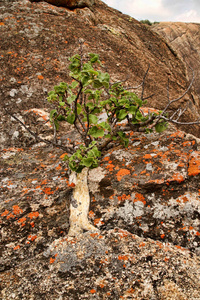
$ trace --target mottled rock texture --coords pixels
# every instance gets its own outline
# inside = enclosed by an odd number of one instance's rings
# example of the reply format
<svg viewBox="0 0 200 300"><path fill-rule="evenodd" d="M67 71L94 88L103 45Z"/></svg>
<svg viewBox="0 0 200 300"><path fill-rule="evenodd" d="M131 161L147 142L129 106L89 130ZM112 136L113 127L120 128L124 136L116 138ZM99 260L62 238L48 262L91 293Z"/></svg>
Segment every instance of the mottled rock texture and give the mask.
<svg viewBox="0 0 200 300"><path fill-rule="evenodd" d="M68 8L73 8L71 9L78 8L90 7L94 4L94 0L44 0L44 1L48 3L56 6L60 6ZM32 2L42 2L43 0L29 0Z"/></svg>
<svg viewBox="0 0 200 300"><path fill-rule="evenodd" d="M186 65L188 71L188 75L190 78L191 71L190 67L194 68L195 74L195 80L194 85L200 99L200 87L199 83L200 79L200 24L194 23L183 23L175 22L177 23L169 22L162 22L151 27L155 32L159 33L180 56L183 61Z"/></svg>
<svg viewBox="0 0 200 300"><path fill-rule="evenodd" d="M150 69L147 77L144 96L155 95L149 101L148 105L160 109L164 107L168 101L167 96L167 83L170 79L170 99L180 96L188 85L185 66L164 40L148 28L136 20L109 7L102 2L97 0L92 7L72 10L66 8L53 6L45 2L32 3L27 0L19 1L1 1L0 37L1 41L0 70L1 68L0 81L1 86L0 93L0 104L12 108L15 112L30 108L40 108L48 107L45 98L54 85L60 82L69 80L68 71L69 62L68 58L79 51L79 40L84 39L83 51L86 55L89 52L98 53L105 66L106 70L110 73L114 81L124 80L128 77L127 86L138 86L141 82L149 64ZM189 106L185 121L193 120L199 117L200 101L193 90L182 99L182 107L189 100ZM15 145L13 138L13 131L9 119L5 118L6 128L0 129L0 147ZM192 126L185 129L196 135L200 135L198 127ZM138 95L140 96L142 90L137 90ZM174 103L173 110L177 107ZM1 110L0 117L3 118Z"/></svg>
<svg viewBox="0 0 200 300"><path fill-rule="evenodd" d="M62 150L54 150L41 144L35 144L28 148L9 148L2 151L0 160L1 192L0 201L1 251L1 262L2 299L121 299L177 299L194 300L200 297L200 184L200 140L181 131L174 132L174 127L161 135L133 134L128 150L118 147L104 153L100 166L89 173L89 185L91 201L88 219L101 231L97 233L87 232L76 238L68 238L69 222L69 206L72 190L70 186L67 166L62 162ZM36 110L25 114L33 118L33 114L38 114L35 118L41 131L42 117L46 114ZM74 131L70 131L64 136L72 141L76 138ZM43 125L42 133L52 135L52 131L47 125ZM18 126L13 119L13 127ZM62 137L64 132L58 132Z"/></svg>
<svg viewBox="0 0 200 300"><path fill-rule="evenodd" d="M11 118L1 113L0 192L0 225L1 237L0 262L1 300L65 300L94 299L177 300L200 300L200 140L194 136L170 127L164 134L133 134L128 149L117 147L103 153L101 165L90 172L88 180L91 200L89 215L90 222L99 229L99 233L86 232L75 239L67 237L69 226L69 207L72 190L70 186L67 165L62 161L63 153L60 149L54 149L38 143ZM136 85L142 78L150 61L151 67L147 87L148 93L156 92L153 105L161 107L167 100L164 96L166 91L165 86L168 75L172 84L171 91L174 97L185 89L187 85L184 66L162 39L135 20L109 8L101 2L97 2L91 10L86 8L73 11L43 3L31 3L27 1L5 1L0 3L1 7L1 92L0 97L1 104L11 108L33 130L43 136L53 137L52 129L48 119L50 108L45 101L46 93L58 82L69 79L67 73L68 57L77 52L79 47L78 40L81 36L85 40L84 51L99 52L107 67L116 80L123 79L129 74L129 84ZM58 133L58 140L72 142L78 138L72 128L62 125ZM197 105L191 104L197 111Z"/></svg>

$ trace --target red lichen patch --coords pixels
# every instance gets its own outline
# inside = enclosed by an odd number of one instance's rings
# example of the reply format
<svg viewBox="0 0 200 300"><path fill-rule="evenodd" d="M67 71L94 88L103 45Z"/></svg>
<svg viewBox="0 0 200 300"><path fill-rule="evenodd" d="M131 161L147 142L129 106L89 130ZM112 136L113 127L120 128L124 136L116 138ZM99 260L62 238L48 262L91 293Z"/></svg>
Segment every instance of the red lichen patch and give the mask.
<svg viewBox="0 0 200 300"><path fill-rule="evenodd" d="M35 235L29 235L28 238L29 240L33 241L38 237Z"/></svg>
<svg viewBox="0 0 200 300"><path fill-rule="evenodd" d="M28 214L28 217L31 219L39 217L39 212L32 212Z"/></svg>
<svg viewBox="0 0 200 300"><path fill-rule="evenodd" d="M151 159L152 158L151 154L146 154L142 157L145 159Z"/></svg>
<svg viewBox="0 0 200 300"><path fill-rule="evenodd" d="M195 176L199 174L200 174L200 153L196 151L192 153L190 158L188 170L188 176Z"/></svg>
<svg viewBox="0 0 200 300"><path fill-rule="evenodd" d="M112 172L115 167L114 165L110 163L110 164L106 166L106 170L107 169L110 171L108 172Z"/></svg>
<svg viewBox="0 0 200 300"><path fill-rule="evenodd" d="M132 201L135 202L139 201L143 202L144 206L146 203L145 199L143 195L139 193L136 193L135 196L134 200Z"/></svg>
<svg viewBox="0 0 200 300"><path fill-rule="evenodd" d="M47 188L43 189L43 192L47 195L49 195L54 194L54 190L53 192L50 187L45 187Z"/></svg>
<svg viewBox="0 0 200 300"><path fill-rule="evenodd" d="M22 217L24 218L20 218L18 221L18 224L21 224L21 226L25 226L26 217Z"/></svg>
<svg viewBox="0 0 200 300"><path fill-rule="evenodd" d="M94 225L103 225L104 223L105 222L101 221L101 218L98 218L94 220Z"/></svg>
<svg viewBox="0 0 200 300"><path fill-rule="evenodd" d="M90 211L89 212L89 216L90 218L94 218L95 214L92 210Z"/></svg>
<svg viewBox="0 0 200 300"><path fill-rule="evenodd" d="M128 200L132 197L129 195L123 194L122 196L118 196L118 201L123 201Z"/></svg>
<svg viewBox="0 0 200 300"><path fill-rule="evenodd" d="M159 111L157 109L145 107L141 107L140 110L144 115L146 115L150 113L154 113L159 114Z"/></svg>
<svg viewBox="0 0 200 300"><path fill-rule="evenodd" d="M127 235L132 235L126 231L122 229L119 229L118 232L120 237L122 238L123 236L123 238L129 236Z"/></svg>
<svg viewBox="0 0 200 300"><path fill-rule="evenodd" d="M172 178L168 179L167 182L176 181L179 183L183 182L185 179L181 173L177 173L173 174Z"/></svg>
<svg viewBox="0 0 200 300"><path fill-rule="evenodd" d="M17 215L23 213L23 210L21 209L20 208L18 205L14 205L13 208L13 214Z"/></svg>
<svg viewBox="0 0 200 300"><path fill-rule="evenodd" d="M128 256L124 255L119 255L118 258L118 260L122 260L127 261L128 260Z"/></svg>
<svg viewBox="0 0 200 300"><path fill-rule="evenodd" d="M158 184L163 184L164 183L164 179L157 179L153 180L149 180L148 183L150 183L155 184L153 183Z"/></svg>
<svg viewBox="0 0 200 300"><path fill-rule="evenodd" d="M54 263L55 259L51 257L49 263L50 261L50 264Z"/></svg>
<svg viewBox="0 0 200 300"><path fill-rule="evenodd" d="M1 215L3 217L8 215L9 213L10 212L6 209Z"/></svg>
<svg viewBox="0 0 200 300"><path fill-rule="evenodd" d="M91 233L90 236L94 238L94 237L100 235L97 233Z"/></svg>
<svg viewBox="0 0 200 300"><path fill-rule="evenodd" d="M20 249L20 246L18 245L14 247L13 250L17 250Z"/></svg>
<svg viewBox="0 0 200 300"><path fill-rule="evenodd" d="M126 169L123 169L119 170L117 174L116 173L117 179L118 181L122 181L120 180L125 176L130 174L130 170Z"/></svg>
<svg viewBox="0 0 200 300"><path fill-rule="evenodd" d="M179 138L183 139L185 135L185 133L181 131L178 131L170 135L171 138Z"/></svg>
<svg viewBox="0 0 200 300"><path fill-rule="evenodd" d="M62 159L69 154L66 153L63 153L60 157Z"/></svg>
<svg viewBox="0 0 200 300"><path fill-rule="evenodd" d="M45 78L41 75L38 75L38 79L42 80L43 79Z"/></svg>

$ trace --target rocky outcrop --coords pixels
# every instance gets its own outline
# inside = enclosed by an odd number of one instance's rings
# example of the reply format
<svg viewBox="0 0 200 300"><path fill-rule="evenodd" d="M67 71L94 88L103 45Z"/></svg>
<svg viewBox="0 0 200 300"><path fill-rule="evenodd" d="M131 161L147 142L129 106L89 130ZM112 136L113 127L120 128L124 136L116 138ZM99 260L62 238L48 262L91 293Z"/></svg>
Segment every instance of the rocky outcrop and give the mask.
<svg viewBox="0 0 200 300"><path fill-rule="evenodd" d="M118 147L104 153L101 165L89 173L89 185L91 201L89 214L90 220L101 232L95 233L87 232L75 238L67 237L69 226L69 206L72 190L69 183L68 170L62 159L62 151L39 144L26 148L14 148L4 149L0 158L1 172L1 191L0 222L2 238L1 243L1 263L2 299L78 299L138 299L182 299L193 300L200 297L200 287L199 283L200 265L200 141L193 136L180 131L174 133L174 127L161 135L133 134L128 150ZM65 136L72 141L76 137L72 131ZM48 129L45 124L42 132L47 133Z"/></svg>
<svg viewBox="0 0 200 300"><path fill-rule="evenodd" d="M1 110L0 137L1 145L0 168L0 229L1 233L0 260L1 300L28 300L45 299L57 300L102 299L146 299L179 299L192 300L200 298L200 169L200 142L198 138L170 126L164 134L150 134L134 133L131 137L130 146L125 150L120 146L103 153L102 161L98 168L90 171L88 179L91 202L89 213L90 221L100 232L86 232L75 238L68 238L69 224L69 211L72 188L69 181L69 169L63 161L63 150L54 149L38 142L13 119ZM155 98L151 102L152 106L161 107L167 102L165 96L167 78L170 77L172 98L183 92L188 83L186 79L184 66L166 43L155 34L135 20L116 11L97 1L91 9L87 8L71 10L57 7L41 2L32 4L28 1L5 1L0 3L2 19L0 23L2 34L0 103L10 109L33 130L52 140L53 134L49 118L50 107L45 99L47 93L57 82L69 80L67 71L68 57L78 52L80 38L84 39L84 52L98 52L115 81L123 79L129 74L129 85L135 85L140 82L150 61L151 67L147 84L146 96L155 92ZM61 125L56 139L72 143L78 138L70 126ZM189 95L191 115L186 118L194 119L198 114L198 103L193 92ZM198 131L192 128L193 132L198 136Z"/></svg>
<svg viewBox="0 0 200 300"><path fill-rule="evenodd" d="M199 84L200 78L200 24L194 23L165 22L161 22L161 23L153 25L152 28L155 32L159 33L179 55L182 59L185 64L188 71L188 75L191 79L191 67L195 70L195 80L194 85L200 99L200 88Z"/></svg>
<svg viewBox="0 0 200 300"><path fill-rule="evenodd" d="M77 8L91 7L94 3L94 0L45 0L45 2L46 2L59 7L60 6L72 9ZM32 2L40 2L43 0L29 0Z"/></svg>
<svg viewBox="0 0 200 300"><path fill-rule="evenodd" d="M154 94L153 98L149 99L148 105L160 109L164 108L168 101L167 94L167 83L170 79L170 99L176 98L182 94L188 86L184 65L163 39L140 22L109 7L101 1L96 1L92 7L72 10L66 8L53 6L45 2L31 2L27 0L21 1L6 1L0 2L1 10L0 26L1 30L1 52L0 61L1 75L0 104L19 112L28 109L49 107L45 99L48 91L52 89L54 85L60 82L69 80L68 71L69 57L80 51L80 39L84 40L83 51L85 55L89 52L98 53L105 66L106 70L111 74L113 81L125 80L127 77L127 86L138 86L142 81L149 64L150 68L146 81L144 97ZM0 148L16 145L15 129L11 128L10 118L4 117L1 109L0 116L6 126L0 125ZM185 121L193 121L199 117L200 102L193 90L181 100L184 108L188 99L189 105ZM194 126L181 128L199 136L199 128ZM141 89L135 91L141 96ZM178 108L175 103L172 109Z"/></svg>

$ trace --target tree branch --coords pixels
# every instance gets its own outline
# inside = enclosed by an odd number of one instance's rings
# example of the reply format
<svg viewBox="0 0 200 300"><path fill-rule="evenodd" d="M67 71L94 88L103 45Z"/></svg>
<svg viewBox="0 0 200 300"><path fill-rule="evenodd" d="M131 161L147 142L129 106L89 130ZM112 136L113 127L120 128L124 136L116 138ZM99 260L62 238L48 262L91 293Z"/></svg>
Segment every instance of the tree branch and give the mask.
<svg viewBox="0 0 200 300"><path fill-rule="evenodd" d="M19 119L12 113L6 109L4 107L5 113L9 115L19 123L20 123L21 126L25 128L25 130L31 134L36 140L36 141L43 142L49 145L53 145L53 146L61 149L71 154L73 154L74 150L72 146L70 147L71 146L66 147L58 144L52 141L47 140L40 137L36 133L31 130Z"/></svg>

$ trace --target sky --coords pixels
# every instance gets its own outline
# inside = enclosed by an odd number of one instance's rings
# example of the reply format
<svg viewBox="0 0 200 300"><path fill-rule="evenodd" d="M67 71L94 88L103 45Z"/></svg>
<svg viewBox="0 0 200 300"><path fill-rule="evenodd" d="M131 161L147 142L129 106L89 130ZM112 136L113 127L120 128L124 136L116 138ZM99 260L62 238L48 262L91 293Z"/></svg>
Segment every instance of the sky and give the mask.
<svg viewBox="0 0 200 300"><path fill-rule="evenodd" d="M158 21L158 22L162 21L185 22L189 22L200 23L200 0L103 0L106 4L114 8L115 8L123 13L127 14L138 20L143 20L147 19L151 21L151 22Z"/></svg>

